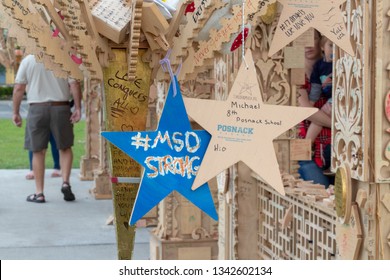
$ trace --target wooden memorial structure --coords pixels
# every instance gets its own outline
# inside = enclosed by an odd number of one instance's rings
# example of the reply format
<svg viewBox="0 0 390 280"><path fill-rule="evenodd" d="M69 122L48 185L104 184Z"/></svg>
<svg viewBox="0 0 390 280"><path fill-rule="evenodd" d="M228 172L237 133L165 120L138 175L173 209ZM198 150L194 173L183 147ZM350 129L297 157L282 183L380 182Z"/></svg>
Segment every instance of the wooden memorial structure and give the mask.
<svg viewBox="0 0 390 280"><path fill-rule="evenodd" d="M303 8L297 8L299 0L249 0L243 1L217 0L179 1L173 9L158 6L153 1L129 0L1 0L0 31L7 29L8 33L0 32L0 62L9 68L15 60L14 53L10 57L3 50L17 44L60 77L71 77L83 81L86 118L86 152L81 161L80 180L94 180L92 192L96 199L113 199L119 259L132 259L136 226L129 226L129 218L134 205L142 172L141 167L130 157L100 137L100 131L129 131L152 130L156 127L165 102L171 77L159 64L168 53L172 70L177 73L182 94L187 98L222 102L228 100L241 65L247 63L242 54L251 51L262 101L267 106L297 106L298 88L305 83L304 70L304 48L313 44L314 28L331 38L334 44L331 173L335 176L334 193L325 190L324 186L301 180L298 173L298 161L311 158L306 140L298 139L296 126L286 130L272 141L280 173L281 189L269 184L243 161L232 164L208 181L220 220L213 220L181 195L174 191L144 218L155 226L150 235L150 259L390 259L390 57L388 49L390 42L390 1L341 0L329 7L315 0ZM335 13L334 28L326 27L320 13ZM194 119L191 126L201 128Z"/></svg>

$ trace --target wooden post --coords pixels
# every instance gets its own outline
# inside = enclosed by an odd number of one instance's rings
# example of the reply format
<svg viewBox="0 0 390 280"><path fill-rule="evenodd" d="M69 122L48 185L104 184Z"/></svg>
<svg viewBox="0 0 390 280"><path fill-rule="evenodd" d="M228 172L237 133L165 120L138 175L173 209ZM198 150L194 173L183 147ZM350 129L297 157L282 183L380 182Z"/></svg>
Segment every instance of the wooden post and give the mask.
<svg viewBox="0 0 390 280"><path fill-rule="evenodd" d="M98 169L94 173L94 185L93 194L95 197L95 199L112 199L112 186L110 178L110 166L108 158L108 153L106 140L102 137L99 137L99 149L100 153L99 161L99 165ZM101 131L106 131L106 126L103 114L105 108L102 108L99 120ZM105 106L100 106L103 107Z"/></svg>
<svg viewBox="0 0 390 280"><path fill-rule="evenodd" d="M94 170L99 167L99 142L100 124L99 120L101 111L101 91L99 85L101 82L98 80L94 80L84 79L84 96L85 104L86 126L85 130L86 134L85 151L85 155L81 158L80 163L80 172L79 176L80 180L94 180Z"/></svg>
<svg viewBox="0 0 390 280"><path fill-rule="evenodd" d="M143 62L141 58L144 52L141 49L138 54L138 61L135 80L131 81L127 81L127 56L126 49L113 49L115 58L110 61L109 67L104 70L105 113L105 123L107 131L129 131L144 130L146 126L146 119L148 108L148 100L151 70L147 64ZM131 259L134 246L135 230L135 226L129 226L129 220L137 193L139 184L127 184L113 183L112 186L113 199L116 223L116 229L118 252L118 259ZM111 161L111 171L112 177L140 177L141 173L141 167L135 161L110 143L109 150Z"/></svg>

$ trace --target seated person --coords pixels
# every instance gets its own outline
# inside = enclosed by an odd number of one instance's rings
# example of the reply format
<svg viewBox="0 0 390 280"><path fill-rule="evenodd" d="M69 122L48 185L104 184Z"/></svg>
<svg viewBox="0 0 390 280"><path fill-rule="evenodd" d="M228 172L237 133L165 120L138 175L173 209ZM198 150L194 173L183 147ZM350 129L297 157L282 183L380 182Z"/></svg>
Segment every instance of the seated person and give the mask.
<svg viewBox="0 0 390 280"><path fill-rule="evenodd" d="M299 135L302 138L310 138L306 136L309 128L310 124L315 124L322 127L318 136L317 137L313 136L314 155L312 160L299 162L300 166L299 171L302 179L323 185L327 187L332 183L332 179L325 175L323 171L330 167L331 121L331 116L320 109L319 111L311 116L301 124ZM320 89L320 95L317 101L314 103L316 97L312 96L312 101L310 101L309 96L312 84L309 79L316 70L314 66L320 59L323 61L321 57L321 48L320 44L321 38L320 34L316 30L315 34L314 47L305 47L305 63L306 83L299 91L300 96L298 98L299 105L303 107L311 107L322 108L331 96L331 90L329 94L324 94ZM324 107L324 111L327 106L329 110L329 104ZM313 131L309 133L315 134Z"/></svg>
<svg viewBox="0 0 390 280"><path fill-rule="evenodd" d="M313 71L310 79L311 87L309 95L309 101L314 105L320 98L322 93L328 100L321 108L321 110L330 117L332 108L331 106L332 102L332 78L333 56L333 42L324 36L321 39L321 48L323 52L323 59L318 60L313 67ZM315 123L311 123L308 128L306 135L306 139L311 139L313 144L322 129L324 127Z"/></svg>

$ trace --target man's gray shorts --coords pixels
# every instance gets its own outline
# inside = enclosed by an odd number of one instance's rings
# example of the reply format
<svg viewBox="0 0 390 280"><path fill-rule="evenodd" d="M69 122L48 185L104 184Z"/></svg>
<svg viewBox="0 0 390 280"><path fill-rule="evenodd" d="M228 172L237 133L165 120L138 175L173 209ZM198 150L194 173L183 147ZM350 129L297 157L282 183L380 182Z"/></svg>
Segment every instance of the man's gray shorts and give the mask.
<svg viewBox="0 0 390 280"><path fill-rule="evenodd" d="M25 140L24 148L34 152L38 152L47 149L50 135L50 130L55 138L57 148L61 150L69 148L73 146L74 141L73 124L70 122L71 112L69 105L59 105L54 102L47 102L43 103L38 103L30 104L27 117Z"/></svg>

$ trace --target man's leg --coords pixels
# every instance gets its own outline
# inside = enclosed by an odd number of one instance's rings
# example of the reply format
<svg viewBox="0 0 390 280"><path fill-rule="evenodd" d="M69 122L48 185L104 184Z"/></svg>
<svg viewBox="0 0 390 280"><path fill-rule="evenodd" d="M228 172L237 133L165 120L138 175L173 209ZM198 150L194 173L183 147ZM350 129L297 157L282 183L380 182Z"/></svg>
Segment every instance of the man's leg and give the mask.
<svg viewBox="0 0 390 280"><path fill-rule="evenodd" d="M68 182L69 184L71 170L73 159L73 153L71 148L66 148L68 149L64 149L60 150L60 164L62 171L62 178L64 182Z"/></svg>
<svg viewBox="0 0 390 280"><path fill-rule="evenodd" d="M49 139L51 147L51 149L54 165L53 169L58 170L62 169L60 167L59 151L56 144L55 139L52 133L50 133L50 137Z"/></svg>
<svg viewBox="0 0 390 280"><path fill-rule="evenodd" d="M29 108L26 126L25 144L25 148L33 152L32 166L35 179L36 190L35 194L27 197L27 201L34 202L45 202L45 198L43 194L44 190L45 161L46 150L49 139L49 120L46 106L42 105L37 105L33 106L29 106Z"/></svg>
<svg viewBox="0 0 390 280"><path fill-rule="evenodd" d="M38 152L33 152L33 170L35 178L36 190L36 194L43 193L44 189L44 183L45 163L45 157L46 149Z"/></svg>
<svg viewBox="0 0 390 280"><path fill-rule="evenodd" d="M61 191L64 195L64 200L68 201L72 201L75 200L75 197L71 190L71 187L69 182L70 178L71 169L72 165L73 157L72 149L70 148L66 148L68 149L61 149L60 152L60 163L62 170L62 176L63 182L62 186Z"/></svg>
<svg viewBox="0 0 390 280"><path fill-rule="evenodd" d="M61 191L64 195L64 201L71 201L75 200L75 197L71 190L70 183L69 183L71 171L73 156L72 148L74 141L73 125L70 121L71 112L69 106L52 106L51 109L51 123L50 125L51 131L55 139L56 145L60 152L60 159L61 173L63 181Z"/></svg>

